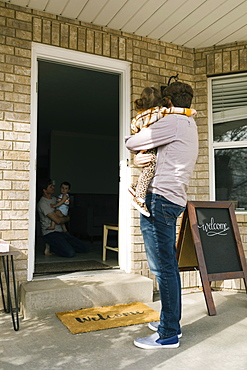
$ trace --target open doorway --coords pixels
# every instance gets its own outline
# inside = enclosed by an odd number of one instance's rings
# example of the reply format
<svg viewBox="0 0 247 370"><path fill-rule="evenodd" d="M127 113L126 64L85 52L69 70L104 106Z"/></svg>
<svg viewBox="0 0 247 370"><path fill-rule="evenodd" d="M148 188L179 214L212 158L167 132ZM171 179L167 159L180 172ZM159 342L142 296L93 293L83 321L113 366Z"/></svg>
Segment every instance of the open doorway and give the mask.
<svg viewBox="0 0 247 370"><path fill-rule="evenodd" d="M119 73L109 73L50 61L38 60L38 117L37 140L37 166L36 179L37 189L36 200L41 197L40 181L45 178L51 178L55 185L55 194L59 194L59 186L62 181L67 181L71 183L71 198L70 221L67 226L70 233L81 239L89 246L90 252L86 254L79 254L69 261L88 260L102 261L102 240L103 224L108 223L118 224L119 172ZM53 256L48 257L44 255L44 244L37 221L35 245L35 264L65 261L64 257ZM107 264L118 266L118 253L108 251ZM113 247L118 245L117 233L111 233L109 240Z"/></svg>

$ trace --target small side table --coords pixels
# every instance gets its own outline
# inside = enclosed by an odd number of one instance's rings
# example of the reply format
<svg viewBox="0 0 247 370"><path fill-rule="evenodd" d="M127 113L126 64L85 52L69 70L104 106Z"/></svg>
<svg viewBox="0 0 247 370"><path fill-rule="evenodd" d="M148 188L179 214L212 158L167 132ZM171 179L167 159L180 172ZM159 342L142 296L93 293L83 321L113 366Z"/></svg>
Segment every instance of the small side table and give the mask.
<svg viewBox="0 0 247 370"><path fill-rule="evenodd" d="M14 264L14 260L13 255L18 255L21 253L18 251L10 251L8 252L0 252L0 259L2 260L3 270L3 275L5 279L7 293L6 294L6 299L4 295L3 284L3 280L0 271L0 283L3 305L5 313L10 313L12 317L13 326L15 331L19 331L19 311L18 298L16 286L15 273ZM14 296L15 310L13 306L10 289L10 266L11 264L12 276L12 282L13 286ZM10 256L10 261L8 260Z"/></svg>
<svg viewBox="0 0 247 370"><path fill-rule="evenodd" d="M106 259L106 251L107 249L110 250L117 252L119 251L118 247L113 247L107 246L108 229L109 230L113 230L118 231L119 227L118 228L118 224L104 224L103 227L103 261L107 260Z"/></svg>

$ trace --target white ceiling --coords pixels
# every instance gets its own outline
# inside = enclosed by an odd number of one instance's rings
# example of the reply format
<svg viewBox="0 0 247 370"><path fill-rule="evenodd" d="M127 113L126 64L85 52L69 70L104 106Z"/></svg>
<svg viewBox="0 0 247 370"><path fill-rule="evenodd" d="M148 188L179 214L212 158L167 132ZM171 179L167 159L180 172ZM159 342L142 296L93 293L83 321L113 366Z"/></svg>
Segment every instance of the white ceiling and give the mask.
<svg viewBox="0 0 247 370"><path fill-rule="evenodd" d="M5 0L5 2L66 17L84 22L107 27L125 32L147 37L191 48L199 48L235 42L247 41L247 0Z"/></svg>

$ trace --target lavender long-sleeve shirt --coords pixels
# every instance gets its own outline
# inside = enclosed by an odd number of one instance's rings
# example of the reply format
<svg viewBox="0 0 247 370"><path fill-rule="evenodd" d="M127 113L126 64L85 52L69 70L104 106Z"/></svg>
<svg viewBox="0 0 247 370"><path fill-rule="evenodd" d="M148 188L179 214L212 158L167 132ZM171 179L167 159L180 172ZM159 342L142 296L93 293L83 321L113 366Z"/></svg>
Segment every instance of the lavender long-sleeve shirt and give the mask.
<svg viewBox="0 0 247 370"><path fill-rule="evenodd" d="M185 206L187 201L187 190L190 178L193 172L198 153L198 136L196 123L192 117L188 117L181 115L172 114L161 119L147 128L142 129L139 133L133 135L126 139L126 147L132 151L137 151L155 148L157 147L157 163L154 177L149 186L149 191L163 196L170 201L179 205Z"/></svg>

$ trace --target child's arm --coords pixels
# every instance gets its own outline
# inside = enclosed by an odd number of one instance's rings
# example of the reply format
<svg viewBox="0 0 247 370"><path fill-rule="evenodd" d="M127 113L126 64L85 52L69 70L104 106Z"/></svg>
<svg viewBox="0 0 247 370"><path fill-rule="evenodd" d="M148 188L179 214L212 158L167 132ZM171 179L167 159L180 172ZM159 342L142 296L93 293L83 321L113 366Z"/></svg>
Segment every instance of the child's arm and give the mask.
<svg viewBox="0 0 247 370"><path fill-rule="evenodd" d="M184 108L176 107L172 107L170 108L165 108L165 112L163 113L168 114L180 114L185 115L189 117L192 115L196 115L197 113L198 112L194 109Z"/></svg>
<svg viewBox="0 0 247 370"><path fill-rule="evenodd" d="M63 203L64 205L64 202L70 197L66 194L63 194L62 200L59 202L50 206L52 206L52 208L56 208L62 205Z"/></svg>

